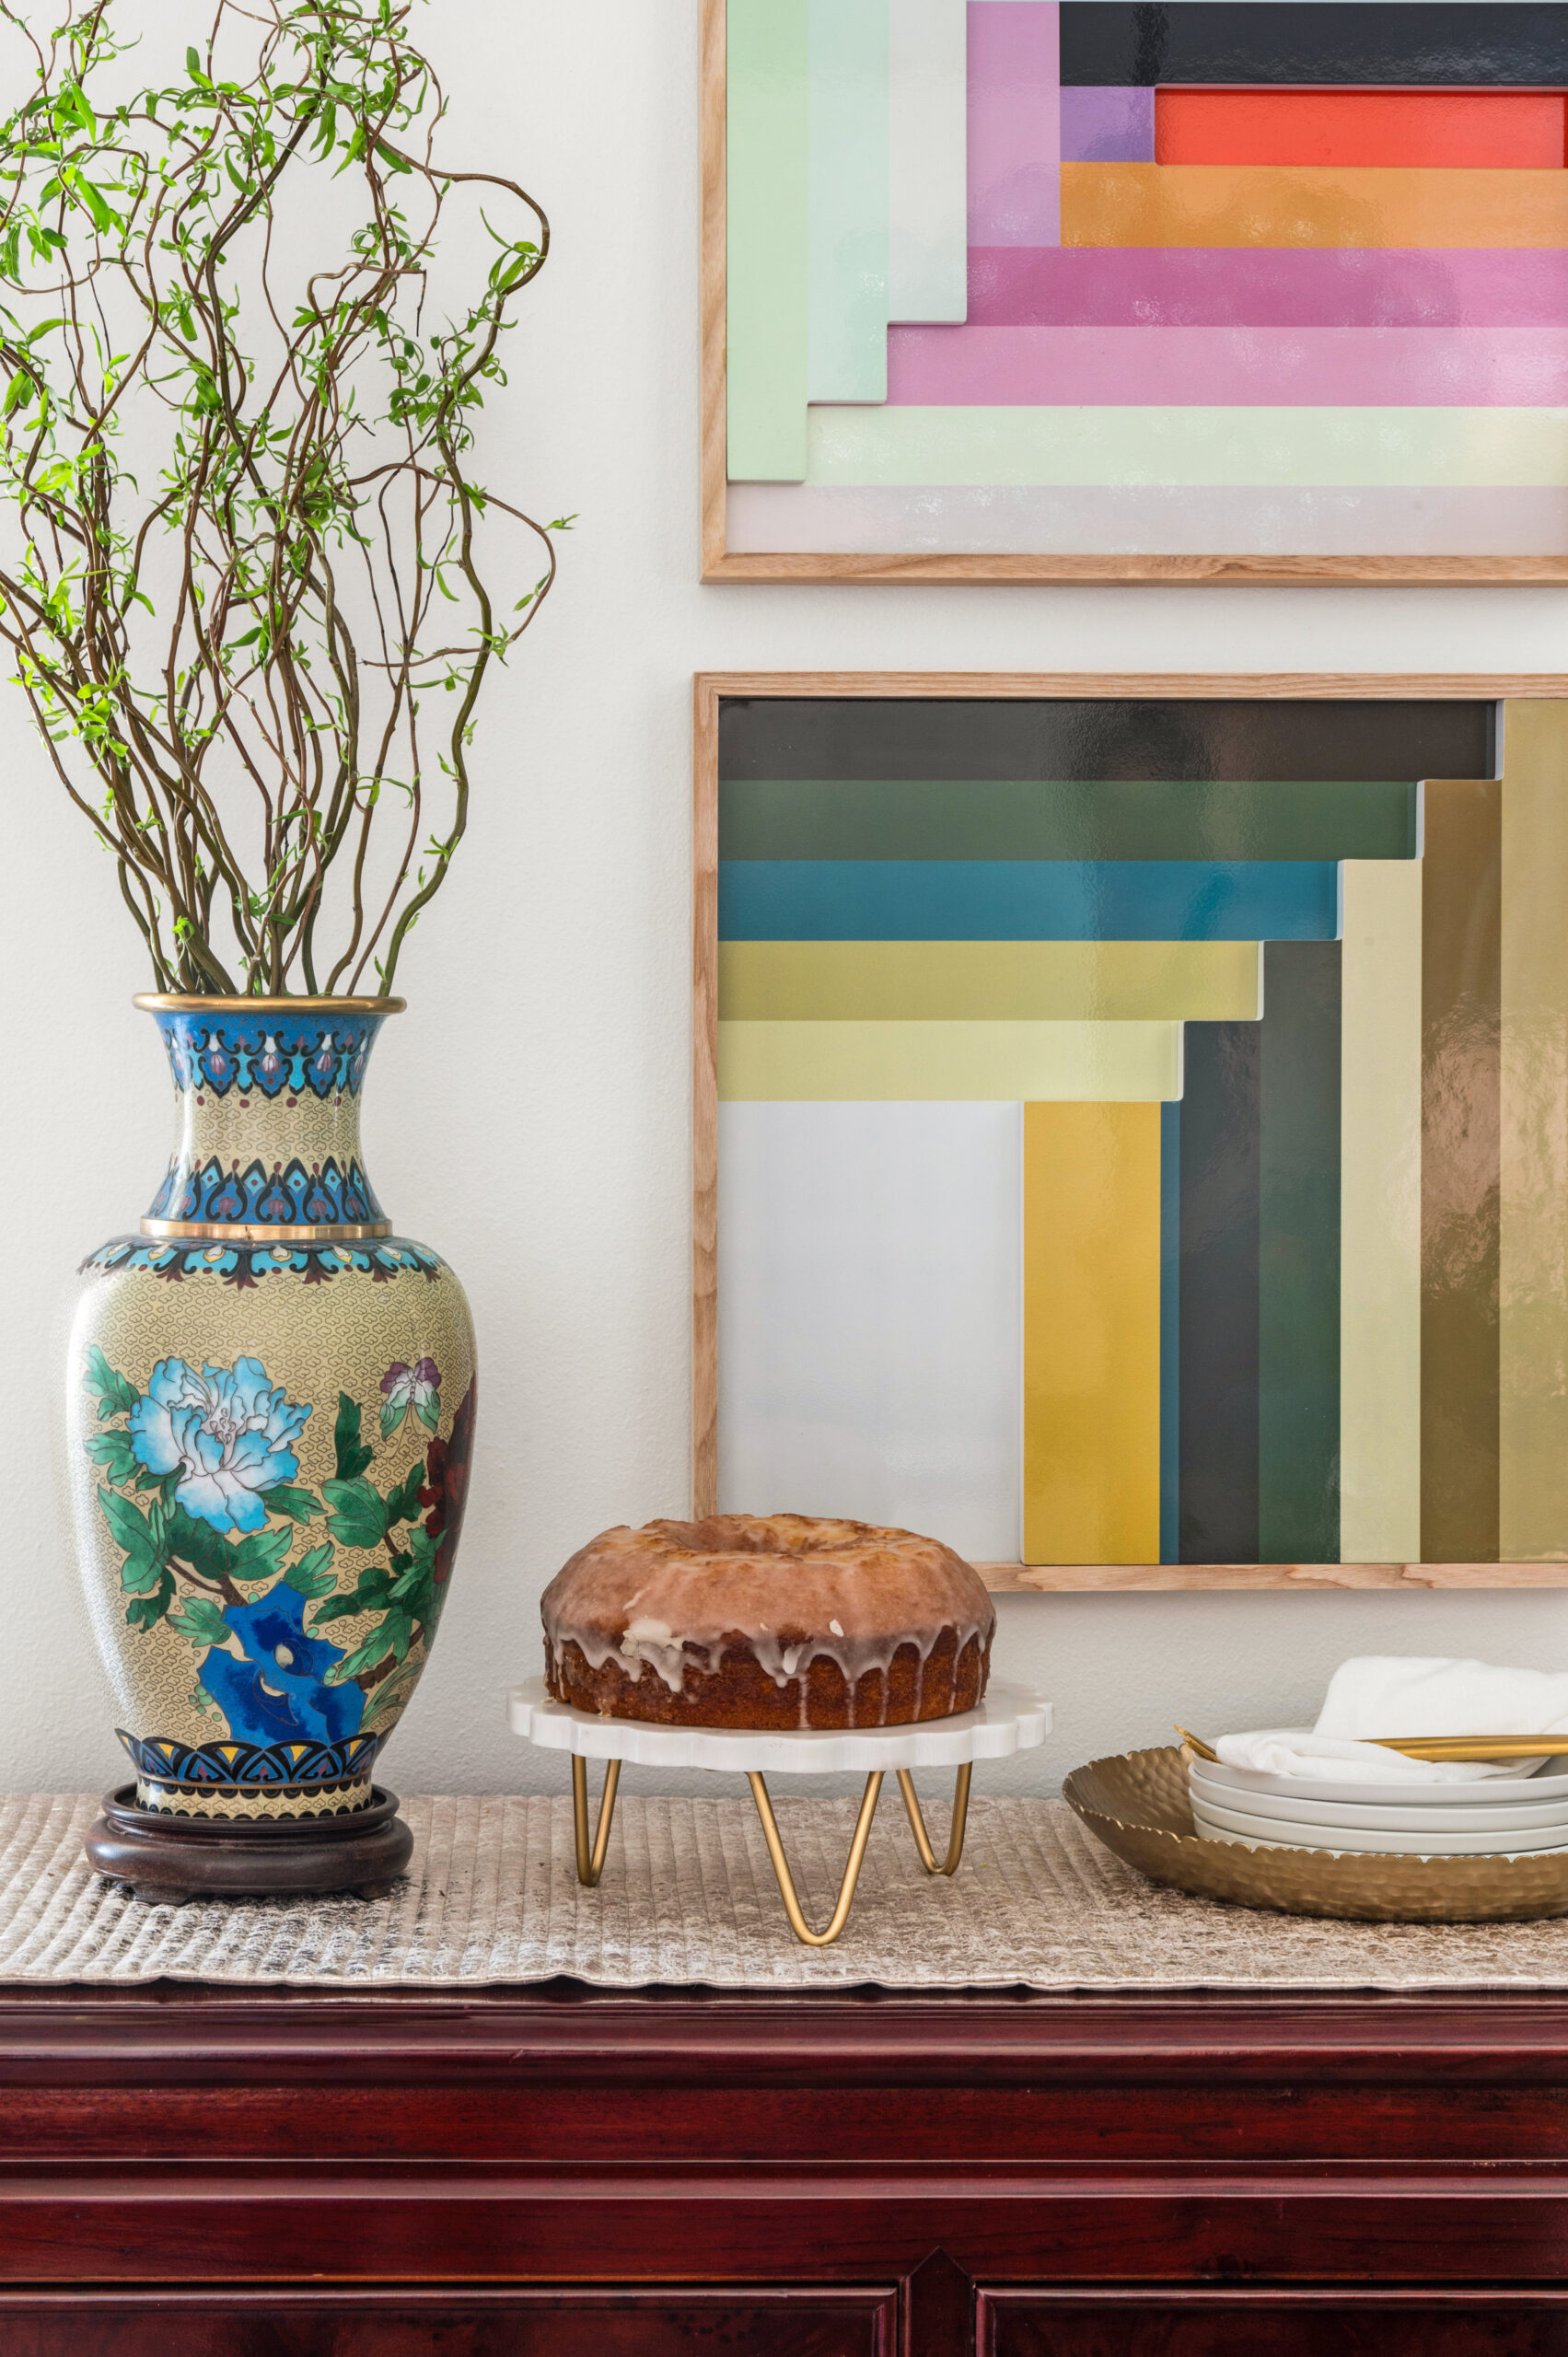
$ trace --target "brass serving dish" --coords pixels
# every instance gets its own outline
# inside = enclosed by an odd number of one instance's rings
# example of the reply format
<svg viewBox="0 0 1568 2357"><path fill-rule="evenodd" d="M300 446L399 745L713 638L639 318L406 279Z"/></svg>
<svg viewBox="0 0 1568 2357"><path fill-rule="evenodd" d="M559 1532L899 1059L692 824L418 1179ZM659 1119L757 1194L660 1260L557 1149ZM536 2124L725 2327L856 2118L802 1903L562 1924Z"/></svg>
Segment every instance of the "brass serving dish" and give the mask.
<svg viewBox="0 0 1568 2357"><path fill-rule="evenodd" d="M1568 1914L1568 1852L1444 1858L1244 1846L1198 1836L1190 1807L1185 1760L1178 1747L1167 1747L1098 1759L1072 1771L1063 1783L1064 1796L1081 1820L1113 1853L1151 1878L1200 1896L1276 1911L1376 1922L1463 1922L1534 1920Z"/></svg>

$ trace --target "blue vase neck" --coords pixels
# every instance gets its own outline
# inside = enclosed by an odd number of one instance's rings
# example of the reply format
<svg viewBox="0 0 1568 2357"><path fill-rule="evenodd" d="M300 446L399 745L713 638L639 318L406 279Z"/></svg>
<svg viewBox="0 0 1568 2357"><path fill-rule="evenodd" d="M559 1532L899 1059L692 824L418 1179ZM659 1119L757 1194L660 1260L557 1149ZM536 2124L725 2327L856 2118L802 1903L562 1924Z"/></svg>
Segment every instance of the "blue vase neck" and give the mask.
<svg viewBox="0 0 1568 2357"><path fill-rule="evenodd" d="M140 1225L148 1236L279 1242L350 1240L388 1235L390 1225L364 1171L360 1145L360 1100L369 1054L383 1019L404 1004L400 1000L262 999L242 1000L147 998L136 1002L155 1015L174 1079L179 1129L168 1173Z"/></svg>

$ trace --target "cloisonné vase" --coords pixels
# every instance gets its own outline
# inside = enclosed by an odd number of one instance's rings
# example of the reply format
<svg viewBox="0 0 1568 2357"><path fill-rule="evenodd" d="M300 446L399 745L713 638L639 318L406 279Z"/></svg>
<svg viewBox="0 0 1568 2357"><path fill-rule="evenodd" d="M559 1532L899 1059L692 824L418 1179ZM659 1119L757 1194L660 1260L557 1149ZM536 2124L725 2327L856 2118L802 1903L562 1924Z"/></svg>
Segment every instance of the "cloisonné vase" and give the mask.
<svg viewBox="0 0 1568 2357"><path fill-rule="evenodd" d="M83 1262L67 1364L67 1449L77 1550L96 1635L114 1689L140 1807L182 1817L319 1820L368 1807L376 1757L410 1700L438 1626L462 1522L475 1411L473 1333L463 1290L436 1252L393 1235L362 1167L358 1118L366 1065L377 1029L401 999L145 997L168 1052L179 1120L174 1155L138 1234L115 1237Z"/></svg>

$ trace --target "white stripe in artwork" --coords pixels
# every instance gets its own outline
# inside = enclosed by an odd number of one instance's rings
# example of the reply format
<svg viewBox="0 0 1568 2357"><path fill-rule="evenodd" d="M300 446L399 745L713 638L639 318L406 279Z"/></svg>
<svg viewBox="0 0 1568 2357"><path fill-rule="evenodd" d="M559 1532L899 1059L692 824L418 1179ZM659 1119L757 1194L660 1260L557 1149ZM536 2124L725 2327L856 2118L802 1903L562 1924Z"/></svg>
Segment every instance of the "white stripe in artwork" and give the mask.
<svg viewBox="0 0 1568 2357"><path fill-rule="evenodd" d="M719 1503L723 1511L795 1511L891 1524L932 1533L972 1560L1017 1561L1020 1552L1021 1109L1017 1104L924 1103L724 1104L719 1113Z"/></svg>

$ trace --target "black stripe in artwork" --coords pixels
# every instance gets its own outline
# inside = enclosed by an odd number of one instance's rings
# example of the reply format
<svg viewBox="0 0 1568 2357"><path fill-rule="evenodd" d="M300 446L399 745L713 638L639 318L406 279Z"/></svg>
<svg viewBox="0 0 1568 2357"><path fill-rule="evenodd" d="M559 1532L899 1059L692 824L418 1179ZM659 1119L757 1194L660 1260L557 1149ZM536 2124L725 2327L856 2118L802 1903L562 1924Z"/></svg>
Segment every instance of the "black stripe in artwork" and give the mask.
<svg viewBox="0 0 1568 2357"><path fill-rule="evenodd" d="M1256 1562L1260 1556L1259 1434L1260 1130L1260 1024L1190 1022L1185 1028L1185 1086L1179 1131L1179 1539L1181 1562Z"/></svg>
<svg viewBox="0 0 1568 2357"><path fill-rule="evenodd" d="M1343 0L1173 0L1167 5L1140 5L1138 0L1064 0L1060 11L1062 82L1067 85L1213 84L1522 87L1568 84L1568 7L1560 0L1434 0L1434 5L1412 5L1412 0L1378 0L1353 6Z"/></svg>
<svg viewBox="0 0 1568 2357"><path fill-rule="evenodd" d="M1428 777L1489 778L1494 775L1495 705L1493 702L1389 700L855 698L721 698L719 719L720 774L723 779L1298 781L1420 780Z"/></svg>

